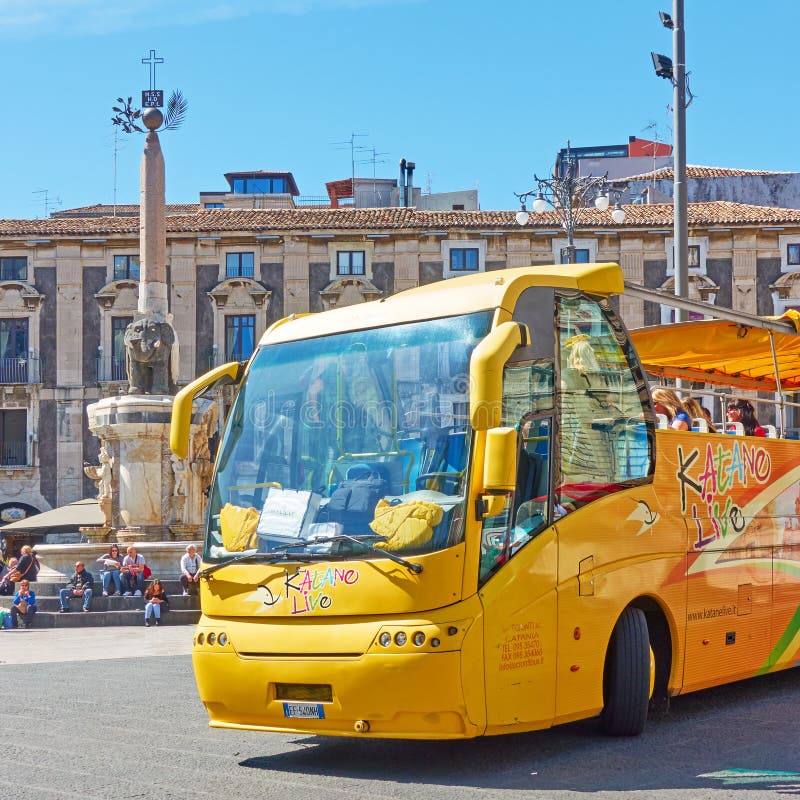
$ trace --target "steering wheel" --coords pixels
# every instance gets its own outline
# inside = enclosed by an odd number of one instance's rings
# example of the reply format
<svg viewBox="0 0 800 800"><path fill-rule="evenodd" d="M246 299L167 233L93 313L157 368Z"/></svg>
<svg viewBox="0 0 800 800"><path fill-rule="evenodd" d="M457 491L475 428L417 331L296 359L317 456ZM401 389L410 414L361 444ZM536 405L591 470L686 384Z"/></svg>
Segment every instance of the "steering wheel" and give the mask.
<svg viewBox="0 0 800 800"><path fill-rule="evenodd" d="M437 491L442 491L447 488L448 483L452 484L452 493L457 493L463 475L461 473L447 472L429 472L418 475L416 479L416 490L431 488L426 485L429 481L435 481ZM438 489L441 485L444 489Z"/></svg>

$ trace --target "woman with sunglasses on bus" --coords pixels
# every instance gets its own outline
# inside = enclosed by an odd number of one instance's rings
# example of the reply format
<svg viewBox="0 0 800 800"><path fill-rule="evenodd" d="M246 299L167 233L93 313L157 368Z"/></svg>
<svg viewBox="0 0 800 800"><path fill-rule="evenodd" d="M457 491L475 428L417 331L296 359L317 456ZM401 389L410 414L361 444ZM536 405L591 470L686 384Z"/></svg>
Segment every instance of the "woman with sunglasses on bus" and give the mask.
<svg viewBox="0 0 800 800"><path fill-rule="evenodd" d="M735 399L727 403L727 421L730 423L741 423L744 429L744 434L750 436L765 437L766 433L765 429L759 425L755 415L754 409L751 403L744 399Z"/></svg>

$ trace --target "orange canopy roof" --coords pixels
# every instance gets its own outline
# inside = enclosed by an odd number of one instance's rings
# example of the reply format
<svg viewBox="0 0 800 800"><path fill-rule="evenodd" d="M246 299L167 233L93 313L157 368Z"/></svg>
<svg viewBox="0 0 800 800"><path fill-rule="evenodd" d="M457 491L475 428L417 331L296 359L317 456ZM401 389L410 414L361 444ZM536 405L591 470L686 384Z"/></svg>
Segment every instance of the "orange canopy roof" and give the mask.
<svg viewBox="0 0 800 800"><path fill-rule="evenodd" d="M800 391L800 313L790 310L780 317L769 317L765 319L788 321L795 327L795 333L781 333L724 320L704 320L635 329L629 333L645 370L654 375L666 378L678 378L746 389L773 392L777 390L775 366L770 338L773 337L781 388L785 391Z"/></svg>

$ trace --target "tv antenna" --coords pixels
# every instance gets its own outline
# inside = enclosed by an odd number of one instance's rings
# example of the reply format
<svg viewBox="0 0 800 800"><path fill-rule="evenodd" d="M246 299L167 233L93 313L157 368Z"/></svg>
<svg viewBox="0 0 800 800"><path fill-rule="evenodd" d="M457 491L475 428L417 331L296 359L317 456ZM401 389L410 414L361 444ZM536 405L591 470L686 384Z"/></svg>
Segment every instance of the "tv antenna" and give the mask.
<svg viewBox="0 0 800 800"><path fill-rule="evenodd" d="M642 132L650 132L649 135L653 138L652 157L653 162L652 167L652 184L655 189L655 178L656 164L658 145L664 141L659 130L659 124L654 120L650 120L648 124L642 130Z"/></svg>
<svg viewBox="0 0 800 800"><path fill-rule="evenodd" d="M377 206L376 165L387 163L386 159L379 157L388 155L388 153L382 152L377 152L373 146L372 148L361 148L361 150L371 154L368 158L358 160L354 163L363 164L372 164L373 194L373 203ZM355 189L353 186L353 190L355 194Z"/></svg>
<svg viewBox="0 0 800 800"><path fill-rule="evenodd" d="M43 203L44 211L44 218L48 218L52 209L59 207L62 203L59 197L49 198L49 189L43 189L41 190L34 190L32 194L43 195L39 200Z"/></svg>
<svg viewBox="0 0 800 800"><path fill-rule="evenodd" d="M355 157L355 152L366 152L367 148L356 144L356 138L368 136L370 134L357 133L353 132L347 141L334 143L337 149L350 149L351 157L351 178L354 183L355 176L355 166L356 162Z"/></svg>

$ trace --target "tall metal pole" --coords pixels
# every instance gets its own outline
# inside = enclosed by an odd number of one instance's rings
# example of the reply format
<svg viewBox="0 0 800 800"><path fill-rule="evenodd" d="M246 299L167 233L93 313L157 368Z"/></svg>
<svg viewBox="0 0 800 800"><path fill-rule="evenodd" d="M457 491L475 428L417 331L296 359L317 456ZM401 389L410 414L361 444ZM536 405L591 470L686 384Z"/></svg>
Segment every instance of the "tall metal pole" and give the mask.
<svg viewBox="0 0 800 800"><path fill-rule="evenodd" d="M682 298L688 298L688 218L686 172L686 77L684 15L684 0L673 0L673 70L674 92L673 106L674 122L674 241L675 295ZM689 313L683 309L676 309L678 321L686 321Z"/></svg>

